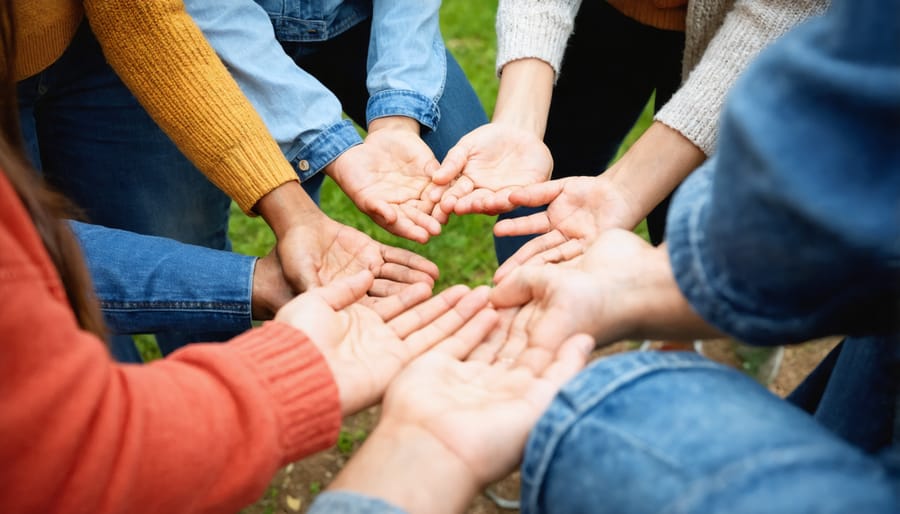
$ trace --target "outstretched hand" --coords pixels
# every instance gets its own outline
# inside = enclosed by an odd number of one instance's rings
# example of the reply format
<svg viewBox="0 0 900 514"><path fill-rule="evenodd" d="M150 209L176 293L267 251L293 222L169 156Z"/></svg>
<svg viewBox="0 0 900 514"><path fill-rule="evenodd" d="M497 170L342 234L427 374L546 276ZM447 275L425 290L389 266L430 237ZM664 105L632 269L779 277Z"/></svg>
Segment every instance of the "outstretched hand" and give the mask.
<svg viewBox="0 0 900 514"><path fill-rule="evenodd" d="M339 223L321 213L311 220L307 219L301 224L294 224L282 234L276 246L276 250L286 278L296 291L302 292L314 287L325 285L338 278L352 275L362 270L369 270L376 278L369 291L370 295L380 297L395 294L411 284L422 283L432 286L439 273L437 266L427 259L413 252L381 243L355 228Z"/></svg>
<svg viewBox="0 0 900 514"><path fill-rule="evenodd" d="M423 286L409 287L394 298L386 298L370 308L360 303L375 280L370 272L363 271L319 288L315 288L288 303L277 313L275 320L287 323L305 332L320 351L331 369L337 383L343 414L350 414L377 403L393 377L411 360L432 348L455 358L461 358L492 329L497 319L495 311L486 308L488 291L485 286L471 291L465 286L454 286L429 299L431 288Z"/></svg>
<svg viewBox="0 0 900 514"><path fill-rule="evenodd" d="M442 195L440 188L430 192L432 201L440 201L440 209L446 214L455 213L459 215L473 213L496 214L510 210L516 205L509 201L508 196L515 188L543 182L549 179L553 166L553 161L548 148L535 134L512 125L493 122L477 128L462 138L448 153L440 167L434 172L433 181L439 186L451 185Z"/></svg>
<svg viewBox="0 0 900 514"><path fill-rule="evenodd" d="M547 210L526 216L501 220L494 226L494 232L498 237L532 234L543 234L528 242L499 267L494 276L494 281L499 282L515 268L524 264L539 264L563 262L577 256L605 230L613 228L633 229L635 223L633 210L626 197L626 193L611 181L601 175L597 177L573 177L555 180L518 189L509 195L509 200L513 205L534 207L548 205Z"/></svg>
<svg viewBox="0 0 900 514"><path fill-rule="evenodd" d="M391 124L387 122L379 124L375 119L363 144L350 148L327 167L326 171L356 205L379 225L393 234L422 243L441 232L441 221L432 216L435 204L426 193L435 187L431 182L431 174L440 166L433 153L419 136L417 123L413 119L414 129L406 123Z"/></svg>

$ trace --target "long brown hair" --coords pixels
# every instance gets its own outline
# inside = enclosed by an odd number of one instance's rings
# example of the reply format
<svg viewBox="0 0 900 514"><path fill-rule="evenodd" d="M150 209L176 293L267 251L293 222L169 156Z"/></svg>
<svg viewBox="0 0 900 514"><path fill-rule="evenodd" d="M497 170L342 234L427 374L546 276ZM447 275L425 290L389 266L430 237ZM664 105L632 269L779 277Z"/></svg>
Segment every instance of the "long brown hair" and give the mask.
<svg viewBox="0 0 900 514"><path fill-rule="evenodd" d="M0 137L0 169L7 177L29 213L46 249L60 276L70 305L83 329L105 338L106 330L99 305L94 295L91 281L81 255L81 250L65 219L76 215L73 206L60 194L50 191L29 164L25 154L17 107L15 75L15 22L12 10L12 0L0 0L0 42L2 46L0 72L4 74L0 79Z"/></svg>

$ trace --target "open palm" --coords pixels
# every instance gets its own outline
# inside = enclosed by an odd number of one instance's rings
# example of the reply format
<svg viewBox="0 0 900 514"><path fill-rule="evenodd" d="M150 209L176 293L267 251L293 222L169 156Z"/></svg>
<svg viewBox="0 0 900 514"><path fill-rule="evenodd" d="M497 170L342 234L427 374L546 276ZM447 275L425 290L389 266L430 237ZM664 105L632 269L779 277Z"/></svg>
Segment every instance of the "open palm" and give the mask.
<svg viewBox="0 0 900 514"><path fill-rule="evenodd" d="M508 195L517 188L546 181L549 177L553 167L553 161L547 146L532 133L513 126L495 123L490 123L477 128L462 138L448 153L440 167L434 174L434 182L439 185L445 185L455 181L443 194L440 200L440 209L446 213L467 214L471 213L496 214L510 210L515 206L508 201Z"/></svg>

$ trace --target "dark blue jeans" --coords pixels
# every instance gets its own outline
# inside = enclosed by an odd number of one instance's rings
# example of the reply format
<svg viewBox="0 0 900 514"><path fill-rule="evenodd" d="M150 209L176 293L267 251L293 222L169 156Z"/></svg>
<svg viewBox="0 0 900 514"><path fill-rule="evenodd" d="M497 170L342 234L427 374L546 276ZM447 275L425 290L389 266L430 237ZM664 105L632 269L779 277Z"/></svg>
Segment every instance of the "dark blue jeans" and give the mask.
<svg viewBox="0 0 900 514"><path fill-rule="evenodd" d="M186 243L224 250L230 249L227 231L230 200L188 161L148 115L106 62L88 24L84 23L61 58L42 72L18 83L20 120L29 155L48 183L68 196L92 223L139 233L170 238ZM166 353L192 340L223 340L234 332L199 334L174 333L158 334L159 347ZM114 355L123 361L138 362L140 358L129 337L114 337L110 345ZM88 260L99 259L92 266L110 266L101 256L87 255ZM118 271L128 276L126 268Z"/></svg>
<svg viewBox="0 0 900 514"><path fill-rule="evenodd" d="M628 132L636 122L654 91L656 110L664 105L680 85L684 33L662 30L641 24L622 14L605 2L582 2L575 23L575 31L568 44L559 80L554 89L548 120L545 141L554 158L553 179L582 175L596 175L606 170ZM498 260L501 264L535 235L495 238L495 248ZM651 239L656 244L662 241L668 197L647 218ZM540 211L542 208L520 208L500 215L499 219L518 217ZM600 80L593 78L599 69Z"/></svg>

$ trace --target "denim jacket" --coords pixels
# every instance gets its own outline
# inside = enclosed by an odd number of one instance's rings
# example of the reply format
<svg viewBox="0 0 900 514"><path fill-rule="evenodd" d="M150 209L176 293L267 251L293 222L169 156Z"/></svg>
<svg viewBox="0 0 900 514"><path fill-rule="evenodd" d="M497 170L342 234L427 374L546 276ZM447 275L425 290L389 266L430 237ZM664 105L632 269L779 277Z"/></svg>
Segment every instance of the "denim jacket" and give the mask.
<svg viewBox="0 0 900 514"><path fill-rule="evenodd" d="M340 101L313 76L301 69L286 55L278 41L311 43L328 41L370 17L372 28L368 50L366 86L369 94L366 124L379 117L401 115L413 118L428 129L435 130L440 116L437 103L443 92L446 70L446 55L439 24L440 0L186 0L187 9L265 122L287 158L295 165L301 180L309 178L350 147L362 141L349 119L343 119Z"/></svg>

